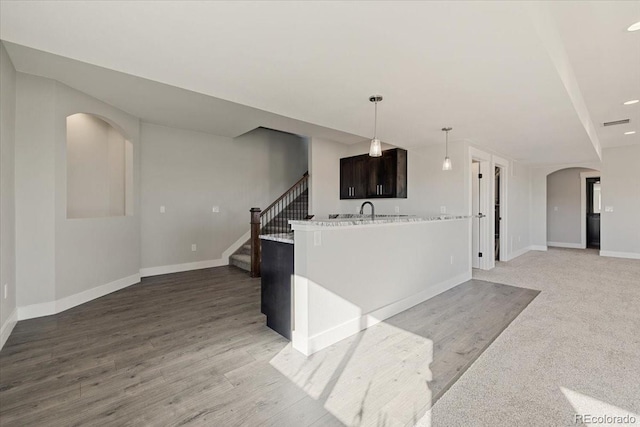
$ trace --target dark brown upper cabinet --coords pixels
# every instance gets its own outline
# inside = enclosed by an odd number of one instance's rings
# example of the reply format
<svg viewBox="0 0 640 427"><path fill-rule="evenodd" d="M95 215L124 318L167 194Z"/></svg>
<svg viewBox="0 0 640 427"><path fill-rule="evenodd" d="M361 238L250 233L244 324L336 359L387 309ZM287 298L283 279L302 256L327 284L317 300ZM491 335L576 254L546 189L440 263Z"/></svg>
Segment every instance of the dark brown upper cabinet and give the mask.
<svg viewBox="0 0 640 427"><path fill-rule="evenodd" d="M340 159L340 199L387 198L407 198L407 150L397 148L383 151L382 157L371 157L367 154Z"/></svg>

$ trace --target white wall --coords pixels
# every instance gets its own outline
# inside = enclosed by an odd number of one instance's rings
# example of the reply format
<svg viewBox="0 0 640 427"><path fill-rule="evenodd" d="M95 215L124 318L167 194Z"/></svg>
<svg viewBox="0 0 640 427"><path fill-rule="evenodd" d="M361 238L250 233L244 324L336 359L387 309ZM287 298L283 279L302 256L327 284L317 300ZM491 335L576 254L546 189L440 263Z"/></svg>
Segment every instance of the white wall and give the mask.
<svg viewBox="0 0 640 427"><path fill-rule="evenodd" d="M454 166L453 171L442 171L442 161L444 157L444 148L437 145L408 150L407 171L408 176L407 199L373 199L378 214L394 214L396 205L402 214L440 214L440 206L445 206L448 214L466 214L468 210L468 196L465 192L466 168L466 144L462 142L450 144L450 153ZM368 143L347 146L332 141L320 140L322 157L311 157L311 170L324 172L319 176L312 177L312 198L316 198L318 193L322 193L322 200L332 200L330 210L314 204L314 213L318 209L318 217L330 213L356 213L364 200L339 200L339 158L368 153ZM316 138L312 142L312 152L315 153L318 148L313 146ZM392 148L387 145L383 149ZM338 199L338 206L334 203Z"/></svg>
<svg viewBox="0 0 640 427"><path fill-rule="evenodd" d="M125 138L107 122L93 115L78 113L67 118L67 218L90 218L125 215Z"/></svg>
<svg viewBox="0 0 640 427"><path fill-rule="evenodd" d="M14 161L15 139L16 91L16 72L3 44L0 42L0 347L1 349L15 323L16 295L15 264L15 193L14 189L15 177ZM7 294L5 298L4 291L5 284L7 288Z"/></svg>
<svg viewBox="0 0 640 427"><path fill-rule="evenodd" d="M469 219L335 227L315 227L311 224L295 225L295 278L293 347L305 354L310 354L438 294L471 278L471 268L468 255L469 241ZM315 244L316 234L320 234L321 245Z"/></svg>
<svg viewBox="0 0 640 427"><path fill-rule="evenodd" d="M531 244L530 229L531 201L531 171L529 167L519 162L511 162L507 178L507 227L509 251L507 259L510 259L523 253L529 249Z"/></svg>
<svg viewBox="0 0 640 427"><path fill-rule="evenodd" d="M265 208L299 179L308 169L307 139L298 136L260 128L234 139L203 133L142 123L142 268L149 268L221 259L224 251L249 230L250 208L255 207ZM220 213L212 213L213 206L219 206ZM192 253L191 244L197 244L197 251ZM165 206L165 214L160 212L160 206Z"/></svg>
<svg viewBox="0 0 640 427"><path fill-rule="evenodd" d="M139 208L135 202L139 197L139 123L138 119L84 94L52 80L18 73L16 140L16 271L18 305L21 318L49 314L99 296L97 289L114 289L136 282L139 278L140 253L139 234ZM133 146L133 215L105 218L67 219L66 117L79 112L97 115L120 128Z"/></svg>
<svg viewBox="0 0 640 427"><path fill-rule="evenodd" d="M348 146L344 144L329 140L318 138L312 138L309 143L309 172L310 176L309 193L309 213L315 215L316 219L321 218L325 218L332 213L338 213L341 211L340 190L340 158L349 156Z"/></svg>
<svg viewBox="0 0 640 427"><path fill-rule="evenodd" d="M581 168L567 168L552 173L547 176L547 240L549 246L562 246L581 245L582 235L582 219L581 180L580 173L592 171L591 169Z"/></svg>
<svg viewBox="0 0 640 427"><path fill-rule="evenodd" d="M601 255L610 256L617 256L640 259L640 145L620 147L603 149L603 162L601 178L602 200L603 209L601 213ZM605 207L612 207L614 212L605 212Z"/></svg>

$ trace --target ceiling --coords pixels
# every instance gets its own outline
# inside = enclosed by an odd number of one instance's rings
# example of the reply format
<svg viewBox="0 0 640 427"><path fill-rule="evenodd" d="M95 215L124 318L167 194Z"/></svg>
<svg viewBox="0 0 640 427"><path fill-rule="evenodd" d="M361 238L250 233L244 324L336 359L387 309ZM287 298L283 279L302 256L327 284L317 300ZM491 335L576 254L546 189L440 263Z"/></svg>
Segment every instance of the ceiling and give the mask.
<svg viewBox="0 0 640 427"><path fill-rule="evenodd" d="M385 142L408 148L443 142L442 126L452 126L451 139L468 141L533 165L598 161L599 148L640 143L640 104L622 106L623 101L640 98L640 32L630 33L625 28L640 20L640 2L312 2L15 2L0 2L0 34L18 71L52 77L108 102L150 122L234 136L259 125L307 135L354 143L372 135L373 109L367 97L381 93L378 135ZM601 122L630 117L632 124L605 128ZM622 135L633 128L635 135Z"/></svg>

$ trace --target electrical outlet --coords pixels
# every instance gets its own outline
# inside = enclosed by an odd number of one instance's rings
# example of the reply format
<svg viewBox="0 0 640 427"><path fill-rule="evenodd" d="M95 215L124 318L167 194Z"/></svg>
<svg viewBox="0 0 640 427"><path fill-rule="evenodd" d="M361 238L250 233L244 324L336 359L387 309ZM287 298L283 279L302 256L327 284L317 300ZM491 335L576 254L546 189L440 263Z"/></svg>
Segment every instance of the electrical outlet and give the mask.
<svg viewBox="0 0 640 427"><path fill-rule="evenodd" d="M605 206L605 212L614 212L614 210L613 206Z"/></svg>
<svg viewBox="0 0 640 427"><path fill-rule="evenodd" d="M214 213L219 213L220 211L220 210L219 206L213 206L212 211Z"/></svg>
<svg viewBox="0 0 640 427"><path fill-rule="evenodd" d="M446 206L440 206L440 212L441 214L445 214L446 212Z"/></svg>
<svg viewBox="0 0 640 427"><path fill-rule="evenodd" d="M191 247L191 251L195 252L196 250L197 252L197 246L196 244L192 244Z"/></svg>
<svg viewBox="0 0 640 427"><path fill-rule="evenodd" d="M556 205L554 208L554 211L558 211L558 207Z"/></svg>
<svg viewBox="0 0 640 427"><path fill-rule="evenodd" d="M400 208L399 206L395 206L395 213L400 213Z"/></svg>
<svg viewBox="0 0 640 427"><path fill-rule="evenodd" d="M321 237L321 232L319 231L315 231L314 234L314 246L321 246L322 242Z"/></svg>
<svg viewBox="0 0 640 427"><path fill-rule="evenodd" d="M8 284L4 284L4 299L7 299L8 293Z"/></svg>
<svg viewBox="0 0 640 427"><path fill-rule="evenodd" d="M454 258L452 255L450 258L450 264L453 265L454 263Z"/></svg>
<svg viewBox="0 0 640 427"><path fill-rule="evenodd" d="M163 213L163 215L166 211L165 206L160 206L160 213Z"/></svg>

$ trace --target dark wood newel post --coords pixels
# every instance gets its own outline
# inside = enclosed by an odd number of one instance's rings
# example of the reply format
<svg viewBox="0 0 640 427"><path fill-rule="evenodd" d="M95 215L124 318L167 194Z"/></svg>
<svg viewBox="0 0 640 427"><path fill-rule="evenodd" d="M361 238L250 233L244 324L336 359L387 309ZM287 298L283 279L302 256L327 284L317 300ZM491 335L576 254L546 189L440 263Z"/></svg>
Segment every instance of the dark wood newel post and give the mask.
<svg viewBox="0 0 640 427"><path fill-rule="evenodd" d="M251 222L250 220L251 228L251 271L250 273L251 277L260 277L260 249L261 247L259 238L261 221L260 220L261 208L250 208L251 218Z"/></svg>

